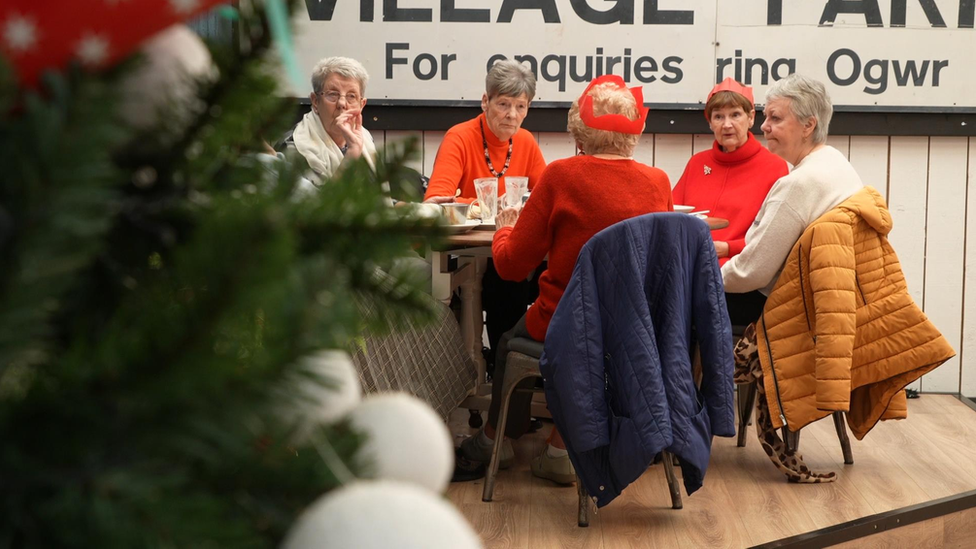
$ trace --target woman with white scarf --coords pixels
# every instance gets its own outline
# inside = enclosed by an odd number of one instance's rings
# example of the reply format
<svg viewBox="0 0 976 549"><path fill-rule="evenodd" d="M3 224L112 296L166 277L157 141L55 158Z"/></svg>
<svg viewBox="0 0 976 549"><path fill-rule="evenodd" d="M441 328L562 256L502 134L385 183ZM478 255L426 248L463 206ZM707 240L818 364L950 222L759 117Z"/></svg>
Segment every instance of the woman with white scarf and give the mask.
<svg viewBox="0 0 976 549"><path fill-rule="evenodd" d="M313 90L310 95L311 109L296 126L290 139L291 143L306 160L311 170L323 180L329 179L347 159L356 159L364 155L371 168L375 169L374 160L376 150L371 135L362 125L362 110L366 105L365 90L369 76L363 65L354 59L343 57L327 57L318 62L313 70L311 80Z"/></svg>

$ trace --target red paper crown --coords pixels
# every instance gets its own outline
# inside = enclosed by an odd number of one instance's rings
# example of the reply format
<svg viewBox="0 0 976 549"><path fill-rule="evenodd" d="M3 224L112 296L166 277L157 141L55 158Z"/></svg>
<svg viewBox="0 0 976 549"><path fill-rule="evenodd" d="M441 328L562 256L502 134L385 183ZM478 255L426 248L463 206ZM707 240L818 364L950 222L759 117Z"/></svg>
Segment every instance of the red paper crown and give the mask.
<svg viewBox="0 0 976 549"><path fill-rule="evenodd" d="M585 125L591 128L608 131L637 135L643 132L645 121L649 109L643 105L643 96L642 87L628 88L636 102L638 109L638 119L632 120L621 114L606 114L598 116L594 116L593 97L588 94L594 86L608 82L614 84L621 89L627 89L625 82L620 76L609 74L593 79L579 99L579 106L580 118Z"/></svg>
<svg viewBox="0 0 976 549"><path fill-rule="evenodd" d="M58 70L74 59L93 69L109 67L128 55L145 40L164 28L187 19L225 0L149 0L127 1L85 0L6 0L0 4L0 54L13 65L21 84L34 85L44 70Z"/></svg>
<svg viewBox="0 0 976 549"><path fill-rule="evenodd" d="M727 77L721 82L713 87L706 100L706 105L716 93L723 91L728 91L736 93L744 97L753 105L755 104L753 92L751 87L742 85L731 77Z"/></svg>

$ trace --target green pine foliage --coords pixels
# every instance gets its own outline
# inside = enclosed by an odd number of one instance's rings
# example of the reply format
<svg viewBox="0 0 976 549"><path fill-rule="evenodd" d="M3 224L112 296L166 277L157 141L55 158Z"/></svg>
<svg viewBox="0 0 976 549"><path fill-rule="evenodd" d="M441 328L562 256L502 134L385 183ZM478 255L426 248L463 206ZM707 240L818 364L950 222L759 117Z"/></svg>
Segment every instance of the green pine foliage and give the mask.
<svg viewBox="0 0 976 549"><path fill-rule="evenodd" d="M282 420L282 402L295 397L286 381L297 375L322 384L301 366L301 358L320 348L347 348L367 328L380 331L433 318L432 299L418 288L416 271L402 266L420 237L437 236L435 222L390 207L382 182L409 194L411 171L404 166L417 149L414 142L395 147L374 174L360 161L308 197L294 193L304 163L292 157L272 175L249 155L260 148L260 140L292 122L294 105L281 99L266 61L269 43L261 15L246 15L240 23L250 40L237 51L215 51L220 78L199 83L199 104L189 122L179 128L164 117L158 127L140 134L118 118L121 82L137 62L94 76L75 69L47 76L39 90L19 90L10 70L0 62L0 380L0 547L264 547L277 544L303 508L343 479L321 452L329 448L357 475L368 474L368 464L355 455L362 438L344 423L320 427L309 441L293 441L294 426ZM365 307L378 313L364 318Z"/></svg>

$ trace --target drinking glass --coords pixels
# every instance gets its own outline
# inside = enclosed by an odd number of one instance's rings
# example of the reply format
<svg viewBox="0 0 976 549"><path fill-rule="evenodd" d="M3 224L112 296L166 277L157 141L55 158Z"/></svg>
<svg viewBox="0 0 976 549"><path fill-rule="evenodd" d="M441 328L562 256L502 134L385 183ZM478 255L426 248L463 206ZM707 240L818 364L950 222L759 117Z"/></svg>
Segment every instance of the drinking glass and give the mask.
<svg viewBox="0 0 976 549"><path fill-rule="evenodd" d="M497 192L498 182L497 178L480 178L474 180L474 183L478 201L481 209L481 218L483 223L490 224L494 223L497 211L498 201Z"/></svg>
<svg viewBox="0 0 976 549"><path fill-rule="evenodd" d="M505 182L506 192L503 196L505 208L515 208L520 210L523 204L522 197L527 191L528 181L528 177L520 176L506 177Z"/></svg>

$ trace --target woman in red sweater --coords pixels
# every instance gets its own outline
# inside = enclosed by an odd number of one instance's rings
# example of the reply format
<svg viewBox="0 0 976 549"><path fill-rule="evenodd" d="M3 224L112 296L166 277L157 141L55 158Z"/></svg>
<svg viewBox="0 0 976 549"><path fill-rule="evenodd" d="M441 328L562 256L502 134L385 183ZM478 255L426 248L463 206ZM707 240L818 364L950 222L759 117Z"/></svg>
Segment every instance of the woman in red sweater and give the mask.
<svg viewBox="0 0 976 549"><path fill-rule="evenodd" d="M755 120L752 89L729 78L712 88L706 103L705 116L715 137L712 148L693 155L673 191L673 199L676 204L692 205L698 210L709 210L711 216L729 219L729 227L712 232L720 266L739 253L745 245L745 237L770 189L779 178L790 173L786 162L762 146L750 132ZM731 323L744 325L753 322L762 310L765 298L757 292L746 294L726 294Z"/></svg>
<svg viewBox="0 0 976 549"><path fill-rule="evenodd" d="M543 342L552 315L571 277L580 248L596 233L613 224L642 214L673 210L669 181L664 171L635 162L631 157L643 130L647 112L640 88L628 89L620 77L609 75L596 78L569 111L568 127L583 154L549 163L520 214L514 209L503 210L496 219L497 228L492 246L495 267L502 278L510 280L524 279L548 254L548 267L539 278L540 295L514 328L501 337L495 365L495 379L502 380L508 341L513 337L528 337ZM561 439L554 428L547 449L531 463L533 474L564 484L574 482L575 474ZM496 435L494 431L501 400L501 383L495 383L486 429L462 444L461 455L470 460L487 462ZM516 438L525 432L529 422L530 398L526 393L513 393L505 435ZM501 458L511 461L513 453L503 446Z"/></svg>

